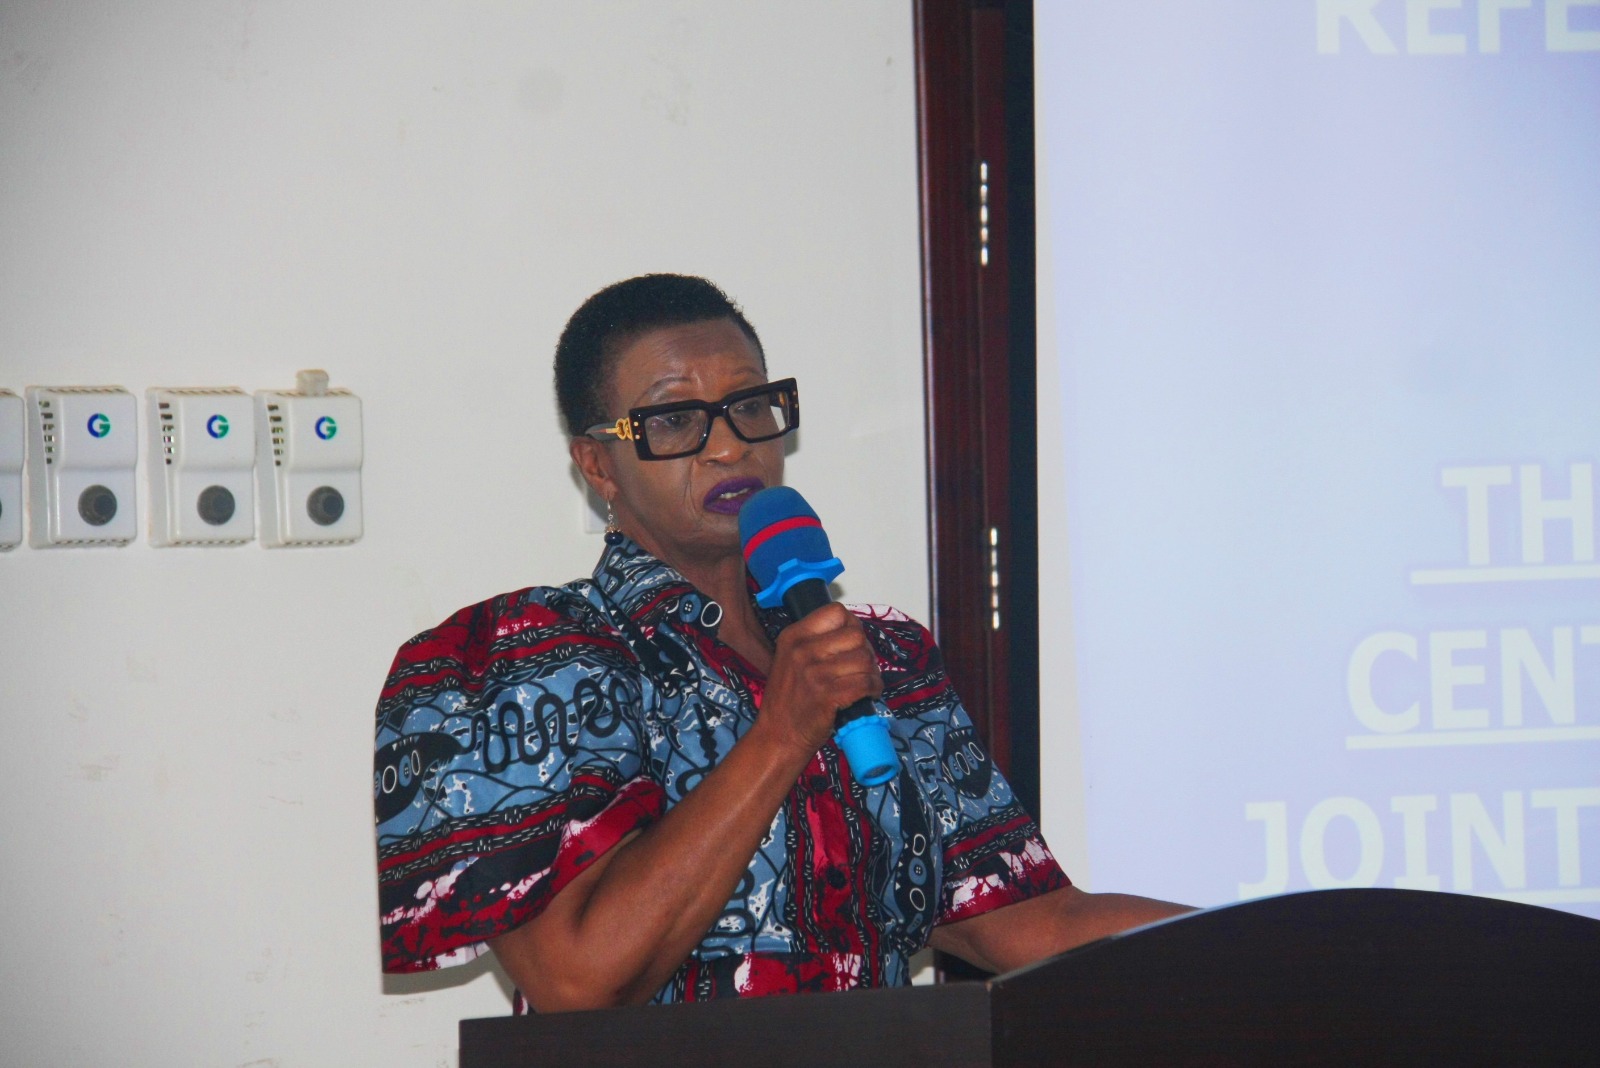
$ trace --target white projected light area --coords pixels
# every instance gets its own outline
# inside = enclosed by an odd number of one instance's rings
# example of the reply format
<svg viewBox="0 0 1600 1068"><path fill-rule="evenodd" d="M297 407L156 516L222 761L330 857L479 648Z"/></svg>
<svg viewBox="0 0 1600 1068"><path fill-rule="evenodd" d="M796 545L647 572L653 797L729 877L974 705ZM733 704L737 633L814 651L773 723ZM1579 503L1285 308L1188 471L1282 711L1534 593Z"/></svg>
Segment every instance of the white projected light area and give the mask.
<svg viewBox="0 0 1600 1068"><path fill-rule="evenodd" d="M1092 885L1208 905L1306 888L1382 886L1485 894L1600 916L1600 561L1596 554L1597 470L1600 466L1600 0L1279 0L1051 2L1036 5L1041 301L1041 500L1044 825L1088 871Z"/></svg>

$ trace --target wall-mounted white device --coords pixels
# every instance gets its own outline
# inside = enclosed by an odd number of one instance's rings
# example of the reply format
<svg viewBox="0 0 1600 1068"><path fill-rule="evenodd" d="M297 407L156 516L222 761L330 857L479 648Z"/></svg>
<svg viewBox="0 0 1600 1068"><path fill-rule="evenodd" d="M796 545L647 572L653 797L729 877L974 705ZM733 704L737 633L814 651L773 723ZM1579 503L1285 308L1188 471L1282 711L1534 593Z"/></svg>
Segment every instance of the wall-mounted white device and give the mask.
<svg viewBox="0 0 1600 1068"><path fill-rule="evenodd" d="M328 376L322 371L299 371L294 391L258 391L255 395L256 433L256 472L262 544L269 547L344 544L362 537L361 467L363 462L361 400L347 391L327 389Z"/></svg>
<svg viewBox="0 0 1600 1068"><path fill-rule="evenodd" d="M23 398L7 390L0 390L0 551L10 550L21 543L23 532L23 483L26 425Z"/></svg>
<svg viewBox="0 0 1600 1068"><path fill-rule="evenodd" d="M239 545L249 541L255 534L253 463L255 458L254 409L251 396L237 388L151 388L146 391L147 466L151 544L158 547Z"/></svg>
<svg viewBox="0 0 1600 1068"><path fill-rule="evenodd" d="M29 543L36 548L56 546L121 546L136 537L135 471L138 451L135 397L122 387L28 387Z"/></svg>

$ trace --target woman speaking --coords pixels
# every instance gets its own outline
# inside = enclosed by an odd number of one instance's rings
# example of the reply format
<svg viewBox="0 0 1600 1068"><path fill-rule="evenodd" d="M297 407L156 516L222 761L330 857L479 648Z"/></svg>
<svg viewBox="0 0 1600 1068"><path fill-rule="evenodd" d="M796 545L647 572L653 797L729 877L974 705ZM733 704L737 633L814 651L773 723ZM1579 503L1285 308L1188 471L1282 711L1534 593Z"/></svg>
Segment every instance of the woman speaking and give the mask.
<svg viewBox="0 0 1600 1068"><path fill-rule="evenodd" d="M518 1009L543 1011L906 984L909 956L928 944L998 972L1184 909L1123 895L1091 895L1073 888L980 745L925 628L892 610L827 605L798 619L757 605L741 551L738 511L758 491L782 483L785 436L799 424L796 380L770 380L757 333L728 297L705 279L653 274L618 283L589 298L567 323L556 350L555 383L574 463L609 508L604 548L590 578L509 593L465 609L400 648L378 704L374 781L384 970L414 972L465 962L491 947L520 992ZM832 740L837 712L866 697L883 702L899 758L897 775L878 786L863 785Z"/></svg>

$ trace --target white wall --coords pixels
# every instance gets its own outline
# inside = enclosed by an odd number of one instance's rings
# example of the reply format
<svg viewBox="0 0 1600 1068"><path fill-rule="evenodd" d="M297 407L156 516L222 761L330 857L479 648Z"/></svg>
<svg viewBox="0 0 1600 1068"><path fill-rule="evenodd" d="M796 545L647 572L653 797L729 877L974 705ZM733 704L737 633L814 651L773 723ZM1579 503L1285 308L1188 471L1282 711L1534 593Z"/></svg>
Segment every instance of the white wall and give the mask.
<svg viewBox="0 0 1600 1068"><path fill-rule="evenodd" d="M664 3L98 3L10 0L0 21L0 384L289 387L298 368L323 367L366 402L365 540L340 550L162 550L17 550L0 558L0 708L8 757L0 781L1 1060L14 1064L453 1065L457 1019L507 1011L503 985L485 968L385 986L379 976L369 778L372 704L395 646L463 604L509 589L586 574L600 539L588 533L551 400L549 357L564 317L592 290L649 269L707 273L740 300L763 335L774 372L801 378L807 423L788 475L816 503L848 565L847 593L927 613L911 11L902 0L795 4L722 0Z"/></svg>
<svg viewBox="0 0 1600 1068"><path fill-rule="evenodd" d="M1063 549L1068 543L1068 508L1061 487L1066 485L1065 434L1058 412L1062 389L1055 264L1054 230L1056 206L1049 199L1049 147L1036 135L1036 188L1041 191L1036 204L1037 397L1039 406L1036 452L1038 495L1039 590L1050 591L1050 611L1040 613L1041 675L1039 722L1041 781L1039 821L1055 856L1075 884L1088 891L1132 888L1096 887L1087 846L1087 788L1077 684L1076 634L1074 628L1070 559ZM1040 69L1036 45L1035 70Z"/></svg>

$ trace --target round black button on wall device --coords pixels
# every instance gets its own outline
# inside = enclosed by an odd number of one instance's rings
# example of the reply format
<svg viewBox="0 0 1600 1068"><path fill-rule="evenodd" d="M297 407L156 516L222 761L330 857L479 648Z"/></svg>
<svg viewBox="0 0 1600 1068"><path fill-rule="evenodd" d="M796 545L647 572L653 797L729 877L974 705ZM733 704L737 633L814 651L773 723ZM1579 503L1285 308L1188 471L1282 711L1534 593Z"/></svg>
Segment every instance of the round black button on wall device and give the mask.
<svg viewBox="0 0 1600 1068"><path fill-rule="evenodd" d="M209 525L217 526L224 525L232 519L236 510L236 500L230 490L221 485L211 485L200 493L197 502L197 511L201 519Z"/></svg>
<svg viewBox="0 0 1600 1068"><path fill-rule="evenodd" d="M312 491L308 496L306 506L309 517L318 525L327 526L334 524L342 517L345 507L344 498L338 490L329 486L321 486Z"/></svg>
<svg viewBox="0 0 1600 1068"><path fill-rule="evenodd" d="M119 508L116 494L104 485L94 484L82 491L78 500L78 514L90 526L104 526L113 520Z"/></svg>

